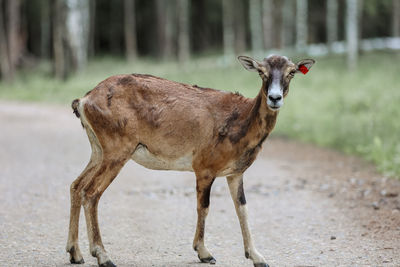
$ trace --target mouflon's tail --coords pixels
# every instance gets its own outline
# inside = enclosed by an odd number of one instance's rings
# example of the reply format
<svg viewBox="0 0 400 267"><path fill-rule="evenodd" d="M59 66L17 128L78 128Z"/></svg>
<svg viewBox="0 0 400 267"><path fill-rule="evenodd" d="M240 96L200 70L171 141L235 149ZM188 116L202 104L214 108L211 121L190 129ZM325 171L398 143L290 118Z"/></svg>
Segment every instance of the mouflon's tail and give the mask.
<svg viewBox="0 0 400 267"><path fill-rule="evenodd" d="M73 113L78 117L76 118L80 118L81 115L80 114L78 109L79 103L80 100L78 99L74 99L71 105L71 106L73 110Z"/></svg>

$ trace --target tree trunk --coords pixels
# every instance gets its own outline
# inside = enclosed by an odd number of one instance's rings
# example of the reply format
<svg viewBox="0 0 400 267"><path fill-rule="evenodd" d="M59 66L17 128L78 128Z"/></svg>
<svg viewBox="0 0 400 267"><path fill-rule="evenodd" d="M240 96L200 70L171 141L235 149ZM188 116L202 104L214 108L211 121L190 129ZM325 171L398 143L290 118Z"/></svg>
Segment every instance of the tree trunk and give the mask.
<svg viewBox="0 0 400 267"><path fill-rule="evenodd" d="M172 0L169 0L166 6L165 28L165 47L164 58L166 59L170 59L174 57L175 51L176 30L177 26L176 19L177 19L176 14L176 1Z"/></svg>
<svg viewBox="0 0 400 267"><path fill-rule="evenodd" d="M7 45L8 49L9 61L9 75L11 80L13 79L16 67L20 58L21 54L21 45L19 41L20 27L20 0L9 0L7 5L8 11L8 24L7 39L8 43Z"/></svg>
<svg viewBox="0 0 400 267"><path fill-rule="evenodd" d="M189 18L190 3L189 0L178 0L178 19L179 17L178 24L178 59L180 62L184 62L188 60L190 56L190 50L189 27L190 23Z"/></svg>
<svg viewBox="0 0 400 267"><path fill-rule="evenodd" d="M90 22L89 17L89 0L67 0L68 9L66 20L68 32L67 37L69 46L71 50L72 62L72 66L74 70L79 70L86 66L87 62L88 39L89 33L89 26Z"/></svg>
<svg viewBox="0 0 400 267"><path fill-rule="evenodd" d="M271 0L263 0L263 4L262 8L263 12L262 20L263 30L263 36L264 48L265 50L269 50L273 48L273 1Z"/></svg>
<svg viewBox="0 0 400 267"><path fill-rule="evenodd" d="M358 11L357 0L346 0L346 30L347 52L347 62L349 70L353 70L357 67L358 53Z"/></svg>
<svg viewBox="0 0 400 267"><path fill-rule="evenodd" d="M126 55L129 61L134 61L137 57L136 30L136 26L135 17L136 19L135 10L135 1L133 0L124 0L124 23L125 41Z"/></svg>
<svg viewBox="0 0 400 267"><path fill-rule="evenodd" d="M95 53L95 34L96 26L95 28L96 22L96 0L89 0L89 12L90 20L89 31L88 50L88 57L94 57Z"/></svg>
<svg viewBox="0 0 400 267"><path fill-rule="evenodd" d="M249 5L250 28L252 49L253 53L258 53L262 51L263 51L263 33L262 29L261 10L261 4L260 0L250 0Z"/></svg>
<svg viewBox="0 0 400 267"><path fill-rule="evenodd" d="M282 17L281 38L281 46L284 48L290 46L294 44L294 37L293 39L294 31L294 2L291 0L284 0L282 10Z"/></svg>
<svg viewBox="0 0 400 267"><path fill-rule="evenodd" d="M228 57L234 54L234 44L235 40L234 36L233 17L233 10L232 1L228 0L222 0L223 22L223 49L225 57Z"/></svg>
<svg viewBox="0 0 400 267"><path fill-rule="evenodd" d="M364 4L364 0L357 0L357 29L358 27L357 33L358 31L357 37L358 39L357 44L358 54L361 54L362 51L361 50L362 33L362 24L363 14Z"/></svg>
<svg viewBox="0 0 400 267"><path fill-rule="evenodd" d="M46 59L50 58L50 40L51 28L50 7L50 3L51 2L42 0L40 5L41 9L40 16L40 54L41 58L46 58Z"/></svg>
<svg viewBox="0 0 400 267"><path fill-rule="evenodd" d="M0 0L0 39L3 41L0 41L0 71L1 77L3 80L10 81L12 77L10 75L10 66L8 50L7 43L8 45L4 23L3 0Z"/></svg>
<svg viewBox="0 0 400 267"><path fill-rule="evenodd" d="M282 5L283 2L280 0L274 0L273 3L273 11L274 9L273 16L273 27L272 38L273 42L272 47L280 49L282 48L282 40L281 36L283 23L282 22Z"/></svg>
<svg viewBox="0 0 400 267"><path fill-rule="evenodd" d="M328 48L332 50L333 43L338 40L338 1L336 0L328 0L327 3L327 11L326 24L327 40Z"/></svg>
<svg viewBox="0 0 400 267"><path fill-rule="evenodd" d="M156 37L157 42L156 51L155 51L158 57L165 58L165 48L166 34L165 30L166 12L166 5L167 5L166 1L162 0L157 0L155 1L156 21L156 33L157 39Z"/></svg>
<svg viewBox="0 0 400 267"><path fill-rule="evenodd" d="M212 34L211 33L214 27L210 27L209 19L207 15L210 9L206 1L203 0L199 1L193 1L191 8L193 11L192 19L197 23L193 23L191 36L195 36L193 38L194 41L192 47L196 51L202 51L207 50L211 45L209 44L214 44L214 38L211 38Z"/></svg>
<svg viewBox="0 0 400 267"><path fill-rule="evenodd" d="M395 37L400 37L400 0L392 0L393 7L392 20L392 36Z"/></svg>
<svg viewBox="0 0 400 267"><path fill-rule="evenodd" d="M234 5L235 3L235 7L233 11L232 23L234 24L234 39L235 49L236 53L240 53L246 50L246 23L244 11L244 5L243 0L235 0ZM222 0L225 1L227 0Z"/></svg>
<svg viewBox="0 0 400 267"><path fill-rule="evenodd" d="M296 35L296 48L298 52L304 52L306 48L308 36L308 0L297 0L296 3Z"/></svg>
<svg viewBox="0 0 400 267"><path fill-rule="evenodd" d="M65 55L64 57L65 52L63 36L65 35L65 6L63 0L54 0L53 13L53 62L54 74L56 78L61 79L65 79L67 76L67 70L65 60Z"/></svg>
<svg viewBox="0 0 400 267"><path fill-rule="evenodd" d="M121 27L123 27L123 22L122 24L118 23L121 22L121 16L123 16L123 14L121 14L121 1L106 1L104 2L108 2L110 15L108 27L104 30L108 29L110 51L112 54L116 54L120 53L123 48L122 46L121 48L121 38L120 40Z"/></svg>

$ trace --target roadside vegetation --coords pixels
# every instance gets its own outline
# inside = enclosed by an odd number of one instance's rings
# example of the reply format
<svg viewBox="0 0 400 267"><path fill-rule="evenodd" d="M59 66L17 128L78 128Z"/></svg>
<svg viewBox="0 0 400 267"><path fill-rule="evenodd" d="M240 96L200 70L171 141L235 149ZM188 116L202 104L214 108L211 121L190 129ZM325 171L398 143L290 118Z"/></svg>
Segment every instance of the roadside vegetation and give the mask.
<svg viewBox="0 0 400 267"><path fill-rule="evenodd" d="M346 66L346 58L340 56L317 58L317 63L307 75L298 74L292 82L290 92L281 111L274 134L340 150L346 153L359 155L376 164L379 170L389 176L400 177L400 76L399 71L400 53L386 51L361 55L358 69L350 73ZM11 84L0 82L0 98L21 101L36 101L69 105L74 98L80 97L102 80L114 74L129 73L147 73L182 82L224 90L238 91L249 97L254 97L258 92L261 82L256 73L250 73L243 69L238 62L226 65L221 58L209 57L192 58L191 62L182 66L175 62L162 62L143 59L134 63L126 63L120 58L96 58L90 62L88 68L65 81L60 81L52 78L49 64L43 63L32 70L21 70L17 75L17 79Z"/></svg>

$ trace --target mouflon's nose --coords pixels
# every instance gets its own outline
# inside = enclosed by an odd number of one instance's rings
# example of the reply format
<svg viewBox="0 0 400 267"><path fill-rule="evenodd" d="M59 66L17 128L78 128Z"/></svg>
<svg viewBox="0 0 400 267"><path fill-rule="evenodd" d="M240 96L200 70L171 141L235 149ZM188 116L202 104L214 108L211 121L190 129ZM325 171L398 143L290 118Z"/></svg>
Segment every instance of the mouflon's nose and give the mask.
<svg viewBox="0 0 400 267"><path fill-rule="evenodd" d="M282 95L278 94L270 94L268 97L270 101L275 103L276 102L280 101L282 99Z"/></svg>

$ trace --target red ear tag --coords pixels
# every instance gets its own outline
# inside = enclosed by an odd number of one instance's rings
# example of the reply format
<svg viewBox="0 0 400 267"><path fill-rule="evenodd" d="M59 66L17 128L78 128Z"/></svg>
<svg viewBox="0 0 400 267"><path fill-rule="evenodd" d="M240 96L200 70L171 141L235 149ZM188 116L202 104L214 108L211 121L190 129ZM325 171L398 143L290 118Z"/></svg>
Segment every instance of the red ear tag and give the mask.
<svg viewBox="0 0 400 267"><path fill-rule="evenodd" d="M299 69L304 75L310 70L304 65L300 65L299 68Z"/></svg>

